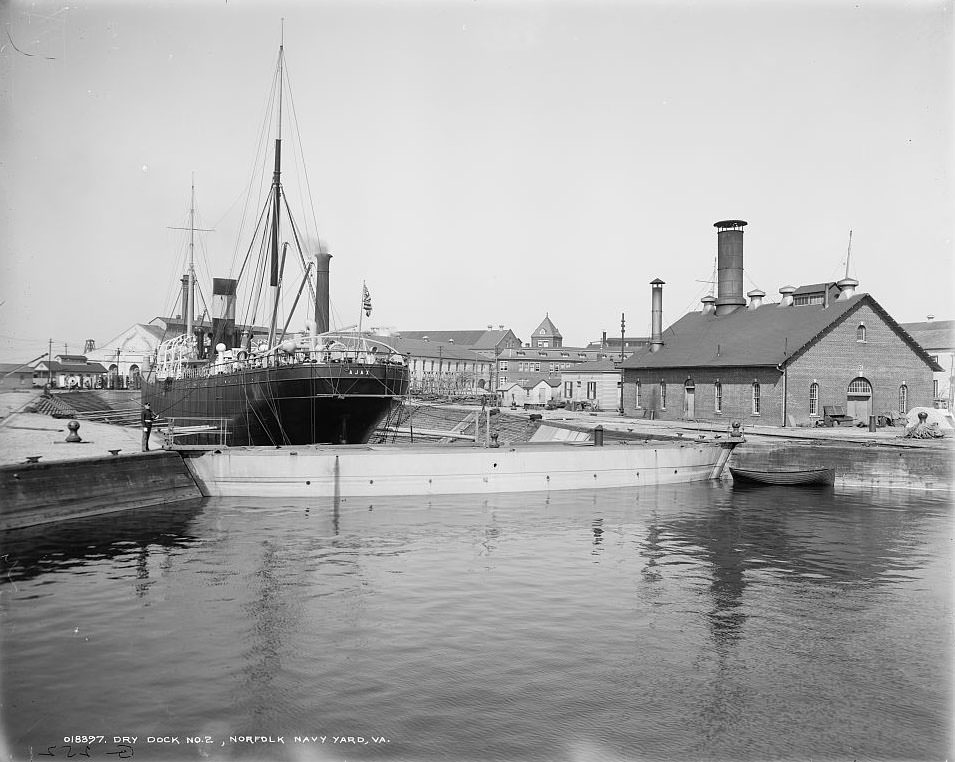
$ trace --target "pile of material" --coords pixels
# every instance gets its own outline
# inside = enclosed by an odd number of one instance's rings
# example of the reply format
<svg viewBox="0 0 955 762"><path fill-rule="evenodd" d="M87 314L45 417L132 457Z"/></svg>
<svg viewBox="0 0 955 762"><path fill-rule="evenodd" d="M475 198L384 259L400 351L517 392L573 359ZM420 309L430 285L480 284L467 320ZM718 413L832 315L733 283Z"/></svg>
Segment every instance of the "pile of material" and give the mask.
<svg viewBox="0 0 955 762"><path fill-rule="evenodd" d="M922 439L935 439L955 435L955 427L951 413L946 410L940 410L932 408L914 408L908 412L908 422L904 436L905 438Z"/></svg>

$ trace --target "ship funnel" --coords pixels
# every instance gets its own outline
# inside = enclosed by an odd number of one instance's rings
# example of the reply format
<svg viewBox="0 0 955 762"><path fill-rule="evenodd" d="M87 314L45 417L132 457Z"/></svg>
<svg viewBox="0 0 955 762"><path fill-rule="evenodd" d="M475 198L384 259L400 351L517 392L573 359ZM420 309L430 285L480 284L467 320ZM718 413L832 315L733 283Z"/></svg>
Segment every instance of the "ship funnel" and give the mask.
<svg viewBox="0 0 955 762"><path fill-rule="evenodd" d="M314 320L317 334L326 333L330 328L329 305L330 261L332 255L322 246L315 256L316 270L316 296Z"/></svg>
<svg viewBox="0 0 955 762"><path fill-rule="evenodd" d="M235 308L237 279L214 278L212 302L213 331L212 346L216 347L223 342L227 348L235 345Z"/></svg>
<svg viewBox="0 0 955 762"><path fill-rule="evenodd" d="M748 224L744 220L725 220L713 224L718 230L718 292L716 306L716 316L728 314L747 304L743 292L743 228Z"/></svg>

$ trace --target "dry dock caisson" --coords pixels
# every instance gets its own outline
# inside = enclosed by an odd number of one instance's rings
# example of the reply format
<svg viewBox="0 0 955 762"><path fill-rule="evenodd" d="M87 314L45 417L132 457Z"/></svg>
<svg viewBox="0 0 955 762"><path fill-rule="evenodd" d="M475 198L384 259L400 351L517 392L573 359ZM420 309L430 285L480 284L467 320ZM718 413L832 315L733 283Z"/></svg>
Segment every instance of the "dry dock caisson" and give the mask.
<svg viewBox="0 0 955 762"><path fill-rule="evenodd" d="M359 496L465 494L607 488L679 483L719 478L738 440L717 442L615 442L602 446L591 443L532 443L492 448L431 446L360 445L350 446L314 446L271 448L223 448L183 454L186 465L204 494L219 496L260 496L293 497L326 496L355 497Z"/></svg>

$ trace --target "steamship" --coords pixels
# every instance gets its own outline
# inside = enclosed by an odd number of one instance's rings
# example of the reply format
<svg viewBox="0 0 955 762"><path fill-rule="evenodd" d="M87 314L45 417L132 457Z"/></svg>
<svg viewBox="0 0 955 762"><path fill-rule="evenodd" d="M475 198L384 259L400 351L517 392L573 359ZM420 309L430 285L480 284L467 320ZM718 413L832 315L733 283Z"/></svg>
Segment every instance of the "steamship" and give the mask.
<svg viewBox="0 0 955 762"><path fill-rule="evenodd" d="M183 308L186 324L184 333L161 343L142 384L142 399L165 424L168 443L174 445L258 446L365 443L399 405L409 386L408 361L388 344L362 333L360 316L357 331L329 332L329 255L320 245L316 254L308 255L282 186L282 107L284 47L280 45L271 101L276 109L272 184L239 278L213 278L211 335L195 325L194 198L190 210L189 261ZM236 303L239 292L249 291L249 326L255 325L255 312L264 291L270 291L268 331L236 328ZM282 282L289 259L302 266L302 279L284 325L278 323L283 304ZM315 306L304 330L293 334L287 330L306 286ZM371 301L363 285L362 312L371 315ZM248 271L261 276L246 288L241 274ZM288 240L281 244L283 227L295 244L290 257ZM251 262L254 251L260 259Z"/></svg>

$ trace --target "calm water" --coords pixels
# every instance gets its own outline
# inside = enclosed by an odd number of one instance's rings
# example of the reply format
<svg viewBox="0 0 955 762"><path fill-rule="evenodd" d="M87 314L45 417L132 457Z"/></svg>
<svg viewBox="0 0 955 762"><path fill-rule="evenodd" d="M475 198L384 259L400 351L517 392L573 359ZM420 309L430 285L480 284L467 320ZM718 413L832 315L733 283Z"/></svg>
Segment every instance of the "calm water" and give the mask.
<svg viewBox="0 0 955 762"><path fill-rule="evenodd" d="M950 497L897 492L809 491L702 484L639 490L340 502L216 499L2 535L4 575L0 587L4 760L51 759L447 760L938 759L952 758L953 510ZM272 737L256 744L240 737Z"/></svg>

